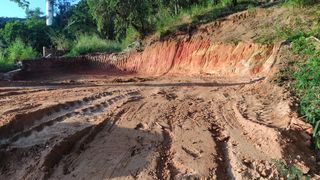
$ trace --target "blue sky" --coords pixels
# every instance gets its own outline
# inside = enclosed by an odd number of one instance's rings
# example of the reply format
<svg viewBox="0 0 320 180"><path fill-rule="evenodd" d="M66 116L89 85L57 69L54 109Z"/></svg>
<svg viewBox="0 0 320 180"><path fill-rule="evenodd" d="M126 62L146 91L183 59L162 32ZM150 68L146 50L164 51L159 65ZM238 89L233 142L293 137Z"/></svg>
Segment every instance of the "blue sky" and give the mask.
<svg viewBox="0 0 320 180"><path fill-rule="evenodd" d="M9 0L0 0L0 17L17 17L24 18L25 16L25 11L19 7L18 6L16 3L12 2ZM30 8L33 9L37 7L40 7L42 12L45 12L45 0L29 0L30 4Z"/></svg>

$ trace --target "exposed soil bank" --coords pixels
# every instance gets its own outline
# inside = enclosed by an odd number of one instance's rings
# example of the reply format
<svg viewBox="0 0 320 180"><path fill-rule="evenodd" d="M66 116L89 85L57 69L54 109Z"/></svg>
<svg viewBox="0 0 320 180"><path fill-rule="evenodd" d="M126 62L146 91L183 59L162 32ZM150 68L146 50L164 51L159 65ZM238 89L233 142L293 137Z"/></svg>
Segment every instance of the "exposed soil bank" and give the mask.
<svg viewBox="0 0 320 180"><path fill-rule="evenodd" d="M247 77L265 76L274 64L280 47L280 43L275 45L262 45L258 44L241 42L237 44L214 43L209 40L195 40L183 42L167 41L156 43L148 47L142 52L136 52L117 55L111 54L91 55L73 58L45 59L38 61L23 61L23 70L28 73L58 71L57 70L72 72L79 72L83 71L98 72L108 74L136 74L152 76L173 75L193 76L196 75L209 75L225 77Z"/></svg>

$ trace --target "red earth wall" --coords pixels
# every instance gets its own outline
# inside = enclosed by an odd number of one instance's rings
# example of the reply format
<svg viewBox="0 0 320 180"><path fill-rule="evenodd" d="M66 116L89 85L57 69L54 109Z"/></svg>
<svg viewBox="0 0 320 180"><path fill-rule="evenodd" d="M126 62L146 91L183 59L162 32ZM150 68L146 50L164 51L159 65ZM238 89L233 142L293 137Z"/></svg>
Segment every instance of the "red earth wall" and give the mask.
<svg viewBox="0 0 320 180"><path fill-rule="evenodd" d="M243 42L237 44L215 43L205 40L195 40L193 41L183 41L179 42L171 41L165 41L156 43L147 47L141 52L136 52L117 54L105 54L89 55L70 58L57 58L23 61L23 71L28 72L45 72L59 70L70 72L80 72L89 70L94 72L113 73L131 73L150 76L173 75L203 75L226 76L254 76L268 73L275 61L281 44L269 45L265 45Z"/></svg>

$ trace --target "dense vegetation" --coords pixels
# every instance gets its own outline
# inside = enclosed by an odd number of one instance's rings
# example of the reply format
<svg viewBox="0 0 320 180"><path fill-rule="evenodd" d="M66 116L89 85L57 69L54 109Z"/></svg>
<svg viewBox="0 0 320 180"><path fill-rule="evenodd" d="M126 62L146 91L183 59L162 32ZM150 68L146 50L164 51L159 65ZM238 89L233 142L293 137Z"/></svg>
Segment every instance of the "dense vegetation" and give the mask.
<svg viewBox="0 0 320 180"><path fill-rule="evenodd" d="M319 52L320 42L315 38L318 37L319 39L319 33L312 34L299 32L296 36L292 36L292 48L294 52L299 55L304 60L296 62L296 71L292 73L295 79L295 83L293 87L300 99L299 111L306 121L313 125L314 129L313 134L315 145L320 150L320 50Z"/></svg>
<svg viewBox="0 0 320 180"><path fill-rule="evenodd" d="M55 12L54 25L49 27L45 26L45 18L42 12L38 9L29 9L29 2L26 0L10 0L17 3L22 8L26 10L26 19L14 19L11 21L2 22L0 28L0 71L6 71L11 69L15 63L19 60L31 58L41 54L43 46L67 51L67 55L76 55L94 52L105 52L118 51L125 48L131 43L149 34L156 33L161 36L181 25L200 21L198 15L208 13L210 17L207 21L217 17L226 10L235 8L237 4L244 1L228 0L176 0L172 1L166 0L81 0L76 5L72 5L73 0L54 0L54 6ZM26 47L26 52L15 52L17 59L12 59L10 46L17 45L18 42L20 47ZM247 1L245 7L254 1Z"/></svg>

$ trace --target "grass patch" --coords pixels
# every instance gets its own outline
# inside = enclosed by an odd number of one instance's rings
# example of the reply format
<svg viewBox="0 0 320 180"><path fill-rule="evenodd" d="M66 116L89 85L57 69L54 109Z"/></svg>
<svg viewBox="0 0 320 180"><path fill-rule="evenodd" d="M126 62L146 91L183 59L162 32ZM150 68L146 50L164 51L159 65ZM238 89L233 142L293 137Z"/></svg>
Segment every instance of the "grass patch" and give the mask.
<svg viewBox="0 0 320 180"><path fill-rule="evenodd" d="M262 23L259 27L259 29L262 29L262 32L253 38L255 43L266 44L272 44L281 41L286 40L291 42L294 39L300 36L309 36L315 34L314 30L318 28L320 23L319 17L320 13L319 9L320 5L315 3L313 6L301 7L296 7L292 5L288 5L285 3L286 12L281 14L276 18L274 22L270 23L271 22Z"/></svg>
<svg viewBox="0 0 320 180"><path fill-rule="evenodd" d="M299 96L300 100L299 112L308 123L312 124L314 128L313 137L316 147L320 150L320 53L317 49L315 44L310 37L301 36L292 41L292 48L295 53L306 59L306 61L299 62L297 65L299 68L294 74L295 81L294 88Z"/></svg>
<svg viewBox="0 0 320 180"><path fill-rule="evenodd" d="M309 180L310 178L304 175L303 176L303 172L293 165L288 165L283 162L279 160L275 160L274 163L274 164L276 167L281 176L288 180Z"/></svg>
<svg viewBox="0 0 320 180"><path fill-rule="evenodd" d="M316 2L316 0L285 0L284 2L286 5L298 7L303 7L309 5L310 5Z"/></svg>
<svg viewBox="0 0 320 180"><path fill-rule="evenodd" d="M284 31L282 34L283 37L286 37L288 42L291 42L291 49L293 54L297 55L300 60L294 61L286 67L280 70L281 77L289 77L293 82L290 86L291 91L298 96L299 100L299 105L298 110L300 115L304 120L312 125L314 129L312 138L316 149L320 149L320 51L319 53L320 45L320 41L316 37L320 35L318 30L308 32L296 31Z"/></svg>
<svg viewBox="0 0 320 180"><path fill-rule="evenodd" d="M89 53L94 53L98 52L105 53L118 52L122 50L121 45L119 42L113 41L104 40L95 35L80 35L77 39L69 54L67 55L71 56L74 56L81 55Z"/></svg>
<svg viewBox="0 0 320 180"><path fill-rule="evenodd" d="M210 22L220 17L228 15L237 12L248 9L253 10L256 5L259 5L253 1L239 1L237 6L231 8L230 5L231 2L228 0L225 0L216 5L212 5L212 1L208 1L205 3L191 6L190 8L183 9L176 15L171 14L166 10L162 10L160 18L157 19L155 27L157 36L162 37L170 33L175 31L180 28L185 26L202 24Z"/></svg>

